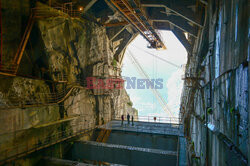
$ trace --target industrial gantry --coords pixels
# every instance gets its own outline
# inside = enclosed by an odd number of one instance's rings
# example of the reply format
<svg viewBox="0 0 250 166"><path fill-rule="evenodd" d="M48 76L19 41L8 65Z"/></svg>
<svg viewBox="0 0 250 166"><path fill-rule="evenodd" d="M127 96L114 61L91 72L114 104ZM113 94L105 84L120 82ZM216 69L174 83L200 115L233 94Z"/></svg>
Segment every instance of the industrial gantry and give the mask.
<svg viewBox="0 0 250 166"><path fill-rule="evenodd" d="M115 7L125 18L125 19L139 31L141 35L143 35L146 40L150 43L150 48L162 49L166 49L166 47L162 41L159 34L155 31L153 27L148 21L145 15L140 8L138 4L134 1L130 1L130 3L126 0L110 0L110 1Z"/></svg>

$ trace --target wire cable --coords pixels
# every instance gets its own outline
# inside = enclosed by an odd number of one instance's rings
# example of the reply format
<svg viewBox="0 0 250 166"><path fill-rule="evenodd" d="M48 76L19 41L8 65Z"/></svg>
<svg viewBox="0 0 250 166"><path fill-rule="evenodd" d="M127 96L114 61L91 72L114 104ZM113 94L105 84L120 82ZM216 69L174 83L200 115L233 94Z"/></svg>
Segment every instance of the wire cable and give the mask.
<svg viewBox="0 0 250 166"><path fill-rule="evenodd" d="M150 87L150 89L153 93L153 94L161 105L163 109L169 116L170 117L175 117L172 115L174 115L163 98L159 92L154 88ZM138 70L139 74L140 74L147 79L150 80L149 76L147 74L143 69L136 58L135 58L130 50L128 50L129 55L128 53L130 59L132 63L133 64L135 65L137 70Z"/></svg>
<svg viewBox="0 0 250 166"><path fill-rule="evenodd" d="M179 69L183 68L182 67L176 64L162 58L160 58L160 57L149 52L144 49L138 47L134 45L131 45L134 47L150 55L151 55L156 58L164 62L168 63L168 64L173 66Z"/></svg>

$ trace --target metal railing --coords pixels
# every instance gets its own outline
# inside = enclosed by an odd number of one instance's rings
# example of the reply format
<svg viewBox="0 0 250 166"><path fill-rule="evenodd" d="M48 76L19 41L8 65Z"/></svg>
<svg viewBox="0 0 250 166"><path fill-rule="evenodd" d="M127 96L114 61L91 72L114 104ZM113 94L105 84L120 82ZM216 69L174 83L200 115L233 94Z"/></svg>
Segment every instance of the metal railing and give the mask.
<svg viewBox="0 0 250 166"><path fill-rule="evenodd" d="M67 17L78 17L80 18L83 12L79 10L74 10L70 8L62 7L37 7L32 9L32 12L36 14L34 16L35 18L39 18L56 17L60 16Z"/></svg>
<svg viewBox="0 0 250 166"><path fill-rule="evenodd" d="M6 109L23 108L34 107L51 105L58 104L62 103L64 101L77 89L85 88L84 85L72 85L71 87L67 88L55 93L36 93L37 98L34 97L24 98L17 95L6 95L1 97L4 102L0 103L0 109Z"/></svg>
<svg viewBox="0 0 250 166"><path fill-rule="evenodd" d="M31 153L50 146L66 140L83 134L93 130L97 128L101 128L102 126L95 125L95 118L87 118L88 120L75 121L74 123L71 123L70 128L64 130L59 132L54 133L48 136L40 137L40 136L35 138L35 142L32 138L12 146L5 147L0 149L0 164L25 156ZM164 123L173 122L177 122L177 118L157 117L158 121L154 121L154 117L150 116L146 117L147 116L140 116L133 121L148 122L155 123L155 125L148 126L142 124L136 125L132 131L141 132L143 127L143 131L149 131L153 133L168 134L180 134L182 128L180 124L176 123L172 123L166 124L170 126L162 125L157 125L158 122ZM26 132L22 130L15 132L6 134L12 134L16 136L20 135ZM113 118L105 118L105 121L108 122L115 119ZM124 125L124 131L127 128L131 128L131 126ZM89 116L87 116L81 117L85 119ZM0 135L1 137L5 135ZM27 130L33 130L29 129ZM153 117L153 122L152 120Z"/></svg>
<svg viewBox="0 0 250 166"><path fill-rule="evenodd" d="M67 83L68 87L61 90L57 92L47 93L36 93L36 96L30 96L25 97L20 94L2 95L1 98L2 102L0 102L0 109L11 109L18 108L37 107L42 106L53 105L61 103L67 99L71 94L75 92L75 90L84 88L88 89L87 82L87 80L85 80L77 79L75 82L69 83L67 79L69 77L65 74L57 74L54 79L54 81L61 83L63 82ZM108 95L114 91L115 90L120 90L118 89L112 88L114 89L95 89L93 92L94 95ZM110 76L110 78L115 78L117 77ZM97 93L99 90L100 94Z"/></svg>
<svg viewBox="0 0 250 166"><path fill-rule="evenodd" d="M168 117L152 116L136 116L135 118L134 116L134 121L137 122L144 122L159 123L165 123L176 124L180 124L181 120L181 118L173 117ZM111 119L115 120L121 120L121 116L116 116ZM127 120L127 116L125 114L124 116L124 120ZM132 120L132 116L130 116L130 121Z"/></svg>
<svg viewBox="0 0 250 166"><path fill-rule="evenodd" d="M182 124L166 123L160 123L147 121L146 123L135 123L138 122L137 120L133 123L130 121L129 125L128 122L123 122L123 124L121 124L121 123L120 119L115 119L116 120L119 120L120 122L116 122L104 125L99 127L101 129L106 128L104 129L114 130L125 131L129 131L139 133L151 133L167 135L176 135L178 136L183 135L183 126ZM144 121L138 121L141 122L146 122ZM114 119L112 118L113 121Z"/></svg>
<svg viewBox="0 0 250 166"><path fill-rule="evenodd" d="M17 67L17 66L13 64L8 64L10 65L6 64L1 64L0 69L0 71L8 73L14 73L16 71Z"/></svg>
<svg viewBox="0 0 250 166"><path fill-rule="evenodd" d="M95 121L93 117L92 120L87 120L77 121L77 124L71 124L69 128L63 131L57 132L52 134L48 136L49 135L42 137L40 136L35 138L35 142L32 138L26 140L21 143L16 144L18 145L9 146L5 148L1 148L0 151L0 165L10 161L18 158L23 157L31 153L42 149L58 143L66 140L80 135L89 133L91 131L99 127L95 125ZM11 133L14 135L20 135L27 131L20 131L16 132ZM112 120L108 118L105 120L109 121ZM32 130L32 127L31 129L28 130Z"/></svg>

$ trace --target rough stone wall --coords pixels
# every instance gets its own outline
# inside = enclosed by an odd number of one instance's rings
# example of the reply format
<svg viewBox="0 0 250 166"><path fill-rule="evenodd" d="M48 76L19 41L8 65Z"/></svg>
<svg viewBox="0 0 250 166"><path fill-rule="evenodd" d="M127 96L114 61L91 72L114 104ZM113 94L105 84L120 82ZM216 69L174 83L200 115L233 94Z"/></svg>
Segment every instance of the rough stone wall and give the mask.
<svg viewBox="0 0 250 166"><path fill-rule="evenodd" d="M133 103L130 100L129 96L124 88L122 91L121 89L121 94L119 95L115 101L117 103L114 103L115 107L115 113L112 115L114 115L116 119L120 119L123 114L126 117L127 114L129 114L133 116L134 116L135 121L138 117L138 111L134 108L132 107Z"/></svg>
<svg viewBox="0 0 250 166"><path fill-rule="evenodd" d="M182 95L181 112L185 126L185 134L188 139L189 161L190 165L205 165L206 161L210 165L246 165L248 153L248 104L249 90L248 79L249 48L248 43L249 37L249 33L247 1L245 0L240 1L236 0L228 1L223 0L219 1L209 1L207 8L207 13L205 27L200 31L199 38L194 47L193 54L189 55L188 63L186 69L186 75L190 75L198 78L194 80L186 79Z"/></svg>
<svg viewBox="0 0 250 166"><path fill-rule="evenodd" d="M108 122L115 116L127 111L134 116L138 115L137 111L125 104L131 101L124 89L112 91L106 94L103 92L98 93L94 90L87 89L84 80L88 77L117 77L121 76L119 70L111 64L113 60L113 52L107 34L105 27L101 27L90 21L77 18L64 17L60 16L37 20L31 34L30 41L26 48L25 54L22 59L18 73L18 77L12 77L0 76L0 113L1 117L0 136L0 149L11 148L16 145L26 142L30 142L30 146L43 142L50 136L59 132L74 132L84 128L88 128ZM25 29L26 22L28 14L24 15L17 10L18 13L13 12L10 17L17 20L21 19L16 25L16 29ZM12 43L5 42L4 46L5 50L3 56L10 58L4 62L8 63L11 58L8 54L16 51L7 52L10 48L16 50ZM4 35L20 39L22 36L17 33L18 37L5 27ZM19 9L30 11L30 1L25 1L26 5L22 7L22 3L16 6ZM48 105L48 101L51 97L60 96L60 102ZM4 2L4 14L8 13L13 4ZM5 26L13 27L12 21ZM44 7L42 3L37 6ZM24 149L19 149L19 153ZM23 21L21 16L24 17Z"/></svg>

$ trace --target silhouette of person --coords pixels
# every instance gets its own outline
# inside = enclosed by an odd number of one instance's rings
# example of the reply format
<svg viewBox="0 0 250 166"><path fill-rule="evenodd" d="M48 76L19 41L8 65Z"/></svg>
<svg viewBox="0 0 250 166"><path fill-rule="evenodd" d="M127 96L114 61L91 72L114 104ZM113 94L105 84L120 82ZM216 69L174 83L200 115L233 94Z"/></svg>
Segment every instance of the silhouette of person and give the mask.
<svg viewBox="0 0 250 166"><path fill-rule="evenodd" d="M130 115L128 113L127 116L128 126L130 123Z"/></svg>
<svg viewBox="0 0 250 166"><path fill-rule="evenodd" d="M156 117L154 117L154 122L156 122Z"/></svg>
<svg viewBox="0 0 250 166"><path fill-rule="evenodd" d="M134 119L133 114L131 119L132 121L132 126L134 126Z"/></svg>
<svg viewBox="0 0 250 166"><path fill-rule="evenodd" d="M124 117L124 115L122 115L121 117L122 123L121 121L121 125L123 125Z"/></svg>

